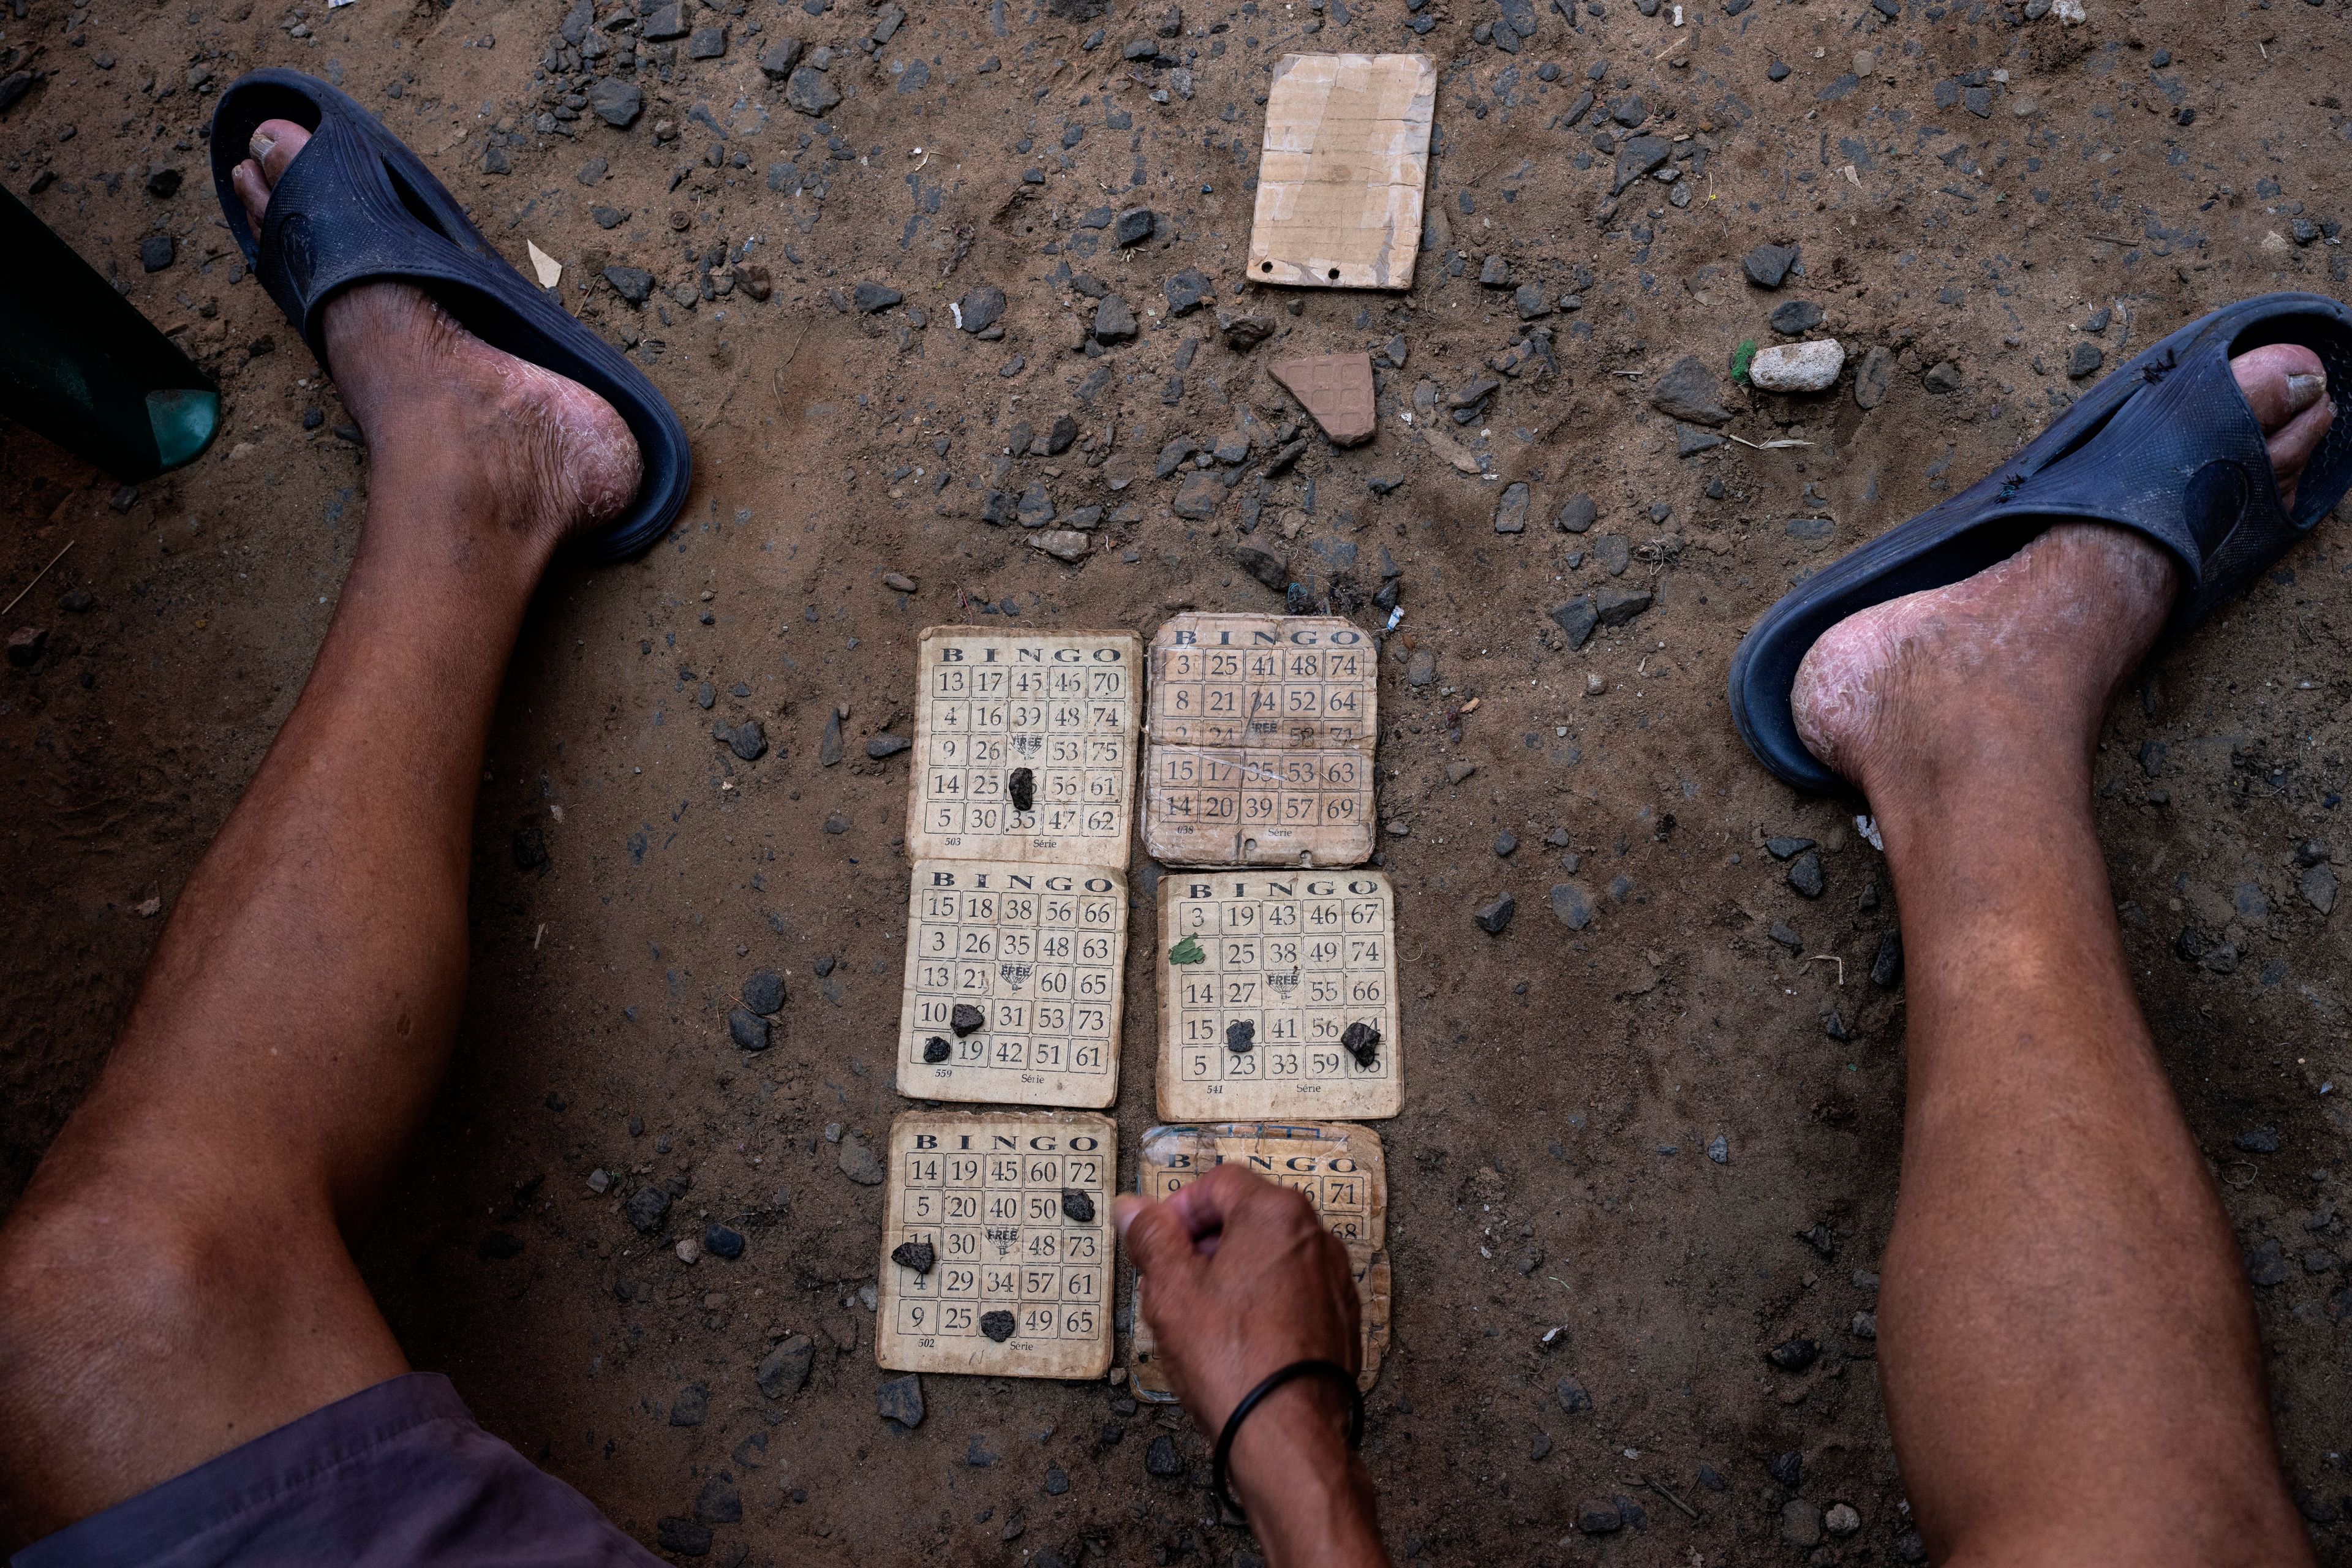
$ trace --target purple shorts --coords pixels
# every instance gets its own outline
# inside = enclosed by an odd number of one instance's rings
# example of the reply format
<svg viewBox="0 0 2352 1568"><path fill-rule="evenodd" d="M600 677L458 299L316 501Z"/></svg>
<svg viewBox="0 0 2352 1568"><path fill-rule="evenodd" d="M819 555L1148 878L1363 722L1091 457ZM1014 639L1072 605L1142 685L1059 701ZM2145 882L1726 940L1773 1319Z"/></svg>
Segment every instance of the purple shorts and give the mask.
<svg viewBox="0 0 2352 1568"><path fill-rule="evenodd" d="M318 1410L36 1542L11 1559L15 1568L289 1568L328 1563L361 1568L507 1568L559 1564L661 1568L660 1560L618 1531L583 1497L481 1428L445 1376L414 1373L374 1385Z"/></svg>

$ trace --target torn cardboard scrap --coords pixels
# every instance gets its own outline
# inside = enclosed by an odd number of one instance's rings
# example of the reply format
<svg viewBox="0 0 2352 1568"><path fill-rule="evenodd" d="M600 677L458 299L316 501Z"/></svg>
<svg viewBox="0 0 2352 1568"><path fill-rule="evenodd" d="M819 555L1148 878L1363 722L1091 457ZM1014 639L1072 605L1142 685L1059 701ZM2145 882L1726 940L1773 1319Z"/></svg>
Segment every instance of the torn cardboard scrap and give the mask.
<svg viewBox="0 0 2352 1568"><path fill-rule="evenodd" d="M1284 359L1267 365L1269 374L1296 396L1335 446L1350 447L1370 438L1375 432L1375 387L1369 353L1360 351Z"/></svg>
<svg viewBox="0 0 2352 1568"><path fill-rule="evenodd" d="M1287 55L1276 64L1269 90L1248 268L1253 281L1300 286L1403 289L1411 286L1420 236L1436 81L1433 63L1424 56Z"/></svg>

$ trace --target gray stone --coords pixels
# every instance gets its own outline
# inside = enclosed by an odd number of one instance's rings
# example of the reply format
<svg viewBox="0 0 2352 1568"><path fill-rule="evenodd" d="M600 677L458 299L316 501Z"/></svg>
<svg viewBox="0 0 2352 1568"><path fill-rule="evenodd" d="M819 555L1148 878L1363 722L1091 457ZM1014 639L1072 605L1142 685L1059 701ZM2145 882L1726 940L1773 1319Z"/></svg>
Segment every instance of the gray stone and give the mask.
<svg viewBox="0 0 2352 1568"><path fill-rule="evenodd" d="M1625 536L1618 534L1592 535L1591 542L1592 558L1612 576L1621 576L1629 569L1632 558L1631 541Z"/></svg>
<svg viewBox="0 0 2352 1568"><path fill-rule="evenodd" d="M885 1180L885 1168L861 1134L847 1134L842 1139L836 1163L841 1173L857 1185L879 1185Z"/></svg>
<svg viewBox="0 0 2352 1568"><path fill-rule="evenodd" d="M1765 289L1778 289L1783 284L1797 258L1797 247L1769 244L1757 247L1743 257L1743 268L1751 281Z"/></svg>
<svg viewBox="0 0 2352 1568"><path fill-rule="evenodd" d="M1674 143L1666 137L1647 133L1628 138L1618 147L1612 195L1624 191L1626 187L1661 167L1674 153Z"/></svg>
<svg viewBox="0 0 2352 1568"><path fill-rule="evenodd" d="M1676 426L1676 457L1687 458L1716 447L1727 445L1728 440L1722 435L1690 425L1678 422Z"/></svg>
<svg viewBox="0 0 2352 1568"><path fill-rule="evenodd" d="M670 1207L671 1198L662 1188L648 1185L641 1188L625 1205L625 1214L632 1226L642 1235L651 1235L660 1229Z"/></svg>
<svg viewBox="0 0 2352 1568"><path fill-rule="evenodd" d="M1041 528L1054 521L1056 514L1054 502L1041 482L1033 482L1024 489L1015 504L1015 515L1022 527L1031 529Z"/></svg>
<svg viewBox="0 0 2352 1568"><path fill-rule="evenodd" d="M902 292L885 284L869 280L857 283L853 290L853 303L859 313L871 314L901 303L904 297Z"/></svg>
<svg viewBox="0 0 2352 1568"><path fill-rule="evenodd" d="M1653 405L1672 417L1697 425L1720 426L1727 422L1731 415L1718 402L1720 384L1717 374L1695 355L1685 355L1667 370L1652 392Z"/></svg>
<svg viewBox="0 0 2352 1568"><path fill-rule="evenodd" d="M1181 317L1209 302L1213 294L1213 283L1198 269L1188 268L1173 275L1163 282L1163 293L1169 304L1171 317ZM1230 342L1232 334L1229 329L1228 339Z"/></svg>
<svg viewBox="0 0 2352 1568"><path fill-rule="evenodd" d="M1790 864L1786 875L1787 885L1807 899L1818 899L1823 890L1823 876L1818 851L1807 850Z"/></svg>
<svg viewBox="0 0 2352 1568"><path fill-rule="evenodd" d="M1499 253L1490 253L1485 259L1478 276L1480 284L1491 289L1510 287L1511 274L1507 259Z"/></svg>
<svg viewBox="0 0 2352 1568"><path fill-rule="evenodd" d="M1263 550L1249 546L1236 545L1232 552L1232 559L1264 586L1277 594L1284 594L1288 581L1288 573L1286 563L1279 558Z"/></svg>
<svg viewBox="0 0 2352 1568"><path fill-rule="evenodd" d="M738 1007L730 1011L729 1021L730 1035L734 1044L744 1050L760 1051L767 1049L770 1044L770 1026L767 1020L746 1007Z"/></svg>
<svg viewBox="0 0 2352 1568"><path fill-rule="evenodd" d="M1172 509L1178 516L1194 520L1205 519L1214 514L1225 493L1225 488L1222 480L1213 470L1194 470L1187 478L1171 503Z"/></svg>
<svg viewBox="0 0 2352 1568"><path fill-rule="evenodd" d="M819 760L822 766L832 767L843 760L845 750L840 713L837 709L831 712L821 736L819 749Z"/></svg>
<svg viewBox="0 0 2352 1568"><path fill-rule="evenodd" d="M694 59L721 58L726 53L728 37L727 28L723 23L697 28L693 32L688 47L688 58Z"/></svg>
<svg viewBox="0 0 2352 1568"><path fill-rule="evenodd" d="M709 1411L709 1391L706 1385L692 1384L681 1389L671 1407L668 1419L670 1426L685 1427L699 1426L707 1419Z"/></svg>
<svg viewBox="0 0 2352 1568"><path fill-rule="evenodd" d="M1582 533L1588 531L1597 519L1597 506L1590 493L1580 493L1570 497L1563 504L1556 519L1556 526L1559 531L1574 533Z"/></svg>
<svg viewBox="0 0 2352 1568"><path fill-rule="evenodd" d="M590 109L604 122L616 128L628 129L642 113L644 101L642 90L635 83L608 77L597 79L587 94Z"/></svg>
<svg viewBox="0 0 2352 1568"><path fill-rule="evenodd" d="M1507 893L1473 911L1473 920L1482 930L1492 935L1499 935L1507 926L1515 911L1516 904L1512 896Z"/></svg>
<svg viewBox="0 0 2352 1568"><path fill-rule="evenodd" d="M826 72L803 65L793 70L787 82L784 96L787 106L812 118L822 116L842 101L842 95Z"/></svg>
<svg viewBox="0 0 2352 1568"><path fill-rule="evenodd" d="M1769 317L1770 324L1775 331L1787 336L1799 336L1819 326L1825 316L1820 305L1809 300L1790 300L1775 308Z"/></svg>
<svg viewBox="0 0 2352 1568"><path fill-rule="evenodd" d="M1515 534L1524 531L1531 502L1531 489L1526 482L1513 482L1504 491L1494 517L1494 530L1499 534Z"/></svg>
<svg viewBox="0 0 2352 1568"><path fill-rule="evenodd" d="M1554 914L1571 931L1582 931L1591 925L1594 918L1594 905L1590 893L1578 883L1563 882L1553 886L1549 891L1549 900Z"/></svg>
<svg viewBox="0 0 2352 1568"><path fill-rule="evenodd" d="M1415 650L1408 663L1406 679L1409 687L1419 689L1427 687L1434 683L1437 671L1436 658L1433 650L1423 647Z"/></svg>
<svg viewBox="0 0 2352 1568"><path fill-rule="evenodd" d="M919 1374L910 1373L886 1382L877 1386L877 1413L884 1419L894 1422L903 1428L910 1431L921 1426L925 1416L924 1398Z"/></svg>
<svg viewBox="0 0 2352 1568"><path fill-rule="evenodd" d="M1853 395L1856 405L1865 411L1874 409L1883 402L1887 392L1895 357L1885 345L1873 345L1863 355L1858 363L1853 384Z"/></svg>
<svg viewBox="0 0 2352 1568"><path fill-rule="evenodd" d="M1108 294L1099 303L1090 330L1097 342L1108 343L1124 342L1135 338L1138 330L1136 319L1131 309L1120 296Z"/></svg>
<svg viewBox="0 0 2352 1568"><path fill-rule="evenodd" d="M2077 341L2070 351L2066 369L2067 377L2074 380L2081 380L2095 374L2103 367L2105 356L2103 350L2095 343L2085 341Z"/></svg>
<svg viewBox="0 0 2352 1568"><path fill-rule="evenodd" d="M991 286L982 285L970 289L955 305L961 329L967 332L977 333L994 324L1003 314L1007 301L1003 289Z"/></svg>
<svg viewBox="0 0 2352 1568"><path fill-rule="evenodd" d="M1953 362L1943 361L1931 367L1922 377L1922 384L1928 393L1935 395L1947 395L1958 391L1962 384L1961 373Z"/></svg>
<svg viewBox="0 0 2352 1568"><path fill-rule="evenodd" d="M773 1016L781 1012L788 996L782 974L772 969L763 968L756 971L743 982L740 991L743 1005L756 1015Z"/></svg>
<svg viewBox="0 0 2352 1568"><path fill-rule="evenodd" d="M804 1334L794 1333L782 1342L759 1364L753 1376L763 1396L773 1401L799 1392L806 1384L813 1366L814 1352L813 1342Z"/></svg>
<svg viewBox="0 0 2352 1568"><path fill-rule="evenodd" d="M2298 882L2299 893L2311 906L2324 916L2331 913L2337 891L2336 877L2329 865L2323 863L2311 866L2303 872Z"/></svg>
<svg viewBox="0 0 2352 1568"><path fill-rule="evenodd" d="M877 731L867 739L866 750L868 760L884 760L911 750L911 741L908 738L889 731Z"/></svg>
<svg viewBox="0 0 2352 1568"><path fill-rule="evenodd" d="M787 79L800 60L803 47L800 38L783 37L771 44L758 58L758 64L761 71L772 81Z"/></svg>
<svg viewBox="0 0 2352 1568"><path fill-rule="evenodd" d="M619 265L605 267L603 277L624 300L633 304L642 305L650 295L653 280L652 274L646 269Z"/></svg>
<svg viewBox="0 0 2352 1568"><path fill-rule="evenodd" d="M1713 1163L1720 1165L1728 1164L1729 1152L1727 1139L1719 1133L1711 1139L1706 1147L1706 1157Z"/></svg>
<svg viewBox="0 0 2352 1568"><path fill-rule="evenodd" d="M1123 247L1136 245L1150 237L1156 224L1155 214L1149 207L1132 207L1118 214L1113 229L1114 245Z"/></svg>
<svg viewBox="0 0 2352 1568"><path fill-rule="evenodd" d="M1032 547L1066 563L1076 563L1086 557L1091 547L1087 533L1071 529L1046 529L1029 539Z"/></svg>
<svg viewBox="0 0 2352 1568"><path fill-rule="evenodd" d="M1648 590L1612 589L1602 590L1599 597L1596 616L1600 625L1611 626L1622 626L1649 610L1654 604L1654 595Z"/></svg>
<svg viewBox="0 0 2352 1568"><path fill-rule="evenodd" d="M1590 637L1598 622L1597 604L1594 595L1587 595L1555 608L1548 614L1565 634L1570 650L1580 649Z"/></svg>
<svg viewBox="0 0 2352 1568"><path fill-rule="evenodd" d="M1782 1506L1780 1520L1780 1538L1785 1544L1811 1549L1820 1544L1823 1535L1822 1512L1817 1506L1801 1498L1792 1498Z"/></svg>

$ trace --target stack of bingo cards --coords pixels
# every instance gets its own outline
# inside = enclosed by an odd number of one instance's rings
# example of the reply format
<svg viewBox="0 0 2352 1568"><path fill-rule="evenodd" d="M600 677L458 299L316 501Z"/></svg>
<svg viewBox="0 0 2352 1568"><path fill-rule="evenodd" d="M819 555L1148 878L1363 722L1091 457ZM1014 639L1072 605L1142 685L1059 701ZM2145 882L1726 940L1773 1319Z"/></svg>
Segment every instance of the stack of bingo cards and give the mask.
<svg viewBox="0 0 2352 1568"><path fill-rule="evenodd" d="M918 714L906 847L913 864L896 1083L900 1094L925 1100L1097 1110L1115 1102L1128 914L1128 862L1141 690L1141 642L1130 633L983 632L962 626L929 628L919 637ZM1107 1118L1034 1110L1022 1112L908 1111L892 1129L877 1343L880 1364L893 1370L1062 1377L1099 1375L1110 1363L1108 1197L1116 1170L1116 1126Z"/></svg>
<svg viewBox="0 0 2352 1568"><path fill-rule="evenodd" d="M1383 873L1362 865L1374 847L1373 752L1378 730L1376 648L1370 635L1341 617L1183 614L1163 625L1151 643L1144 832L1146 850L1170 867L1158 884L1162 988L1156 1105L1171 1124L1145 1131L1142 1190L1159 1197L1216 1164L1234 1160L1301 1190L1349 1247L1364 1313L1364 1380L1369 1385L1386 1339L1390 1277L1384 1250L1385 1172L1378 1134L1345 1123L1393 1117L1402 1107L1392 887ZM1147 1335L1139 1330L1133 1372L1139 1393L1162 1389Z"/></svg>

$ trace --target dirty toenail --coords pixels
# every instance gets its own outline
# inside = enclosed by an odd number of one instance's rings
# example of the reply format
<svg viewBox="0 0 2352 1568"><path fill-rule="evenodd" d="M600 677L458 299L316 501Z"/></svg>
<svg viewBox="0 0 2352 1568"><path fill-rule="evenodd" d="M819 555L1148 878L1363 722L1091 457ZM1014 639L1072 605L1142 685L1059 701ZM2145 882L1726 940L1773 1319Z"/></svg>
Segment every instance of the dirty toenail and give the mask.
<svg viewBox="0 0 2352 1568"><path fill-rule="evenodd" d="M2290 415L2298 415L2310 407L2319 400L2326 385L2325 374L2296 374L2287 377L2287 408Z"/></svg>
<svg viewBox="0 0 2352 1568"><path fill-rule="evenodd" d="M266 159L277 143L276 139L257 129L249 139L248 149L253 157L257 160Z"/></svg>

